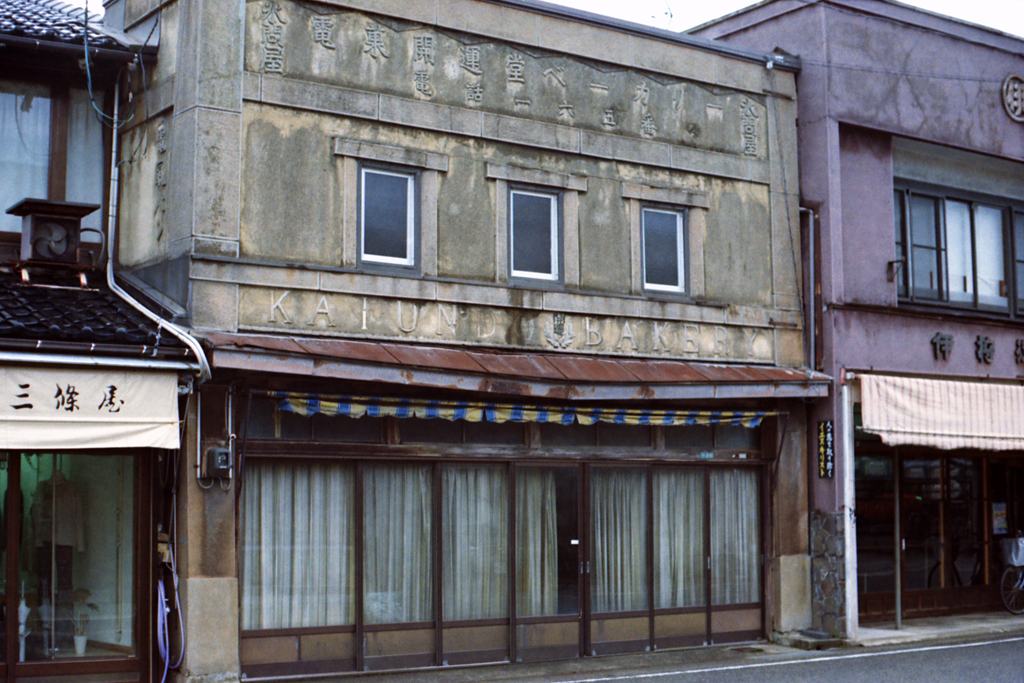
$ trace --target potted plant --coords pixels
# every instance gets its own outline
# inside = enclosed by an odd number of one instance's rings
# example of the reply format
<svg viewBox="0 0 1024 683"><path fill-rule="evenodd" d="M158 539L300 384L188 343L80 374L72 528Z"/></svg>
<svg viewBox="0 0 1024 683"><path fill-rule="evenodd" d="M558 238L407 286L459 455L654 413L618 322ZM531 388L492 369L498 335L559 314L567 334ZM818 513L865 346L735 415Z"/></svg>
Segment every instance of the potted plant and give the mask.
<svg viewBox="0 0 1024 683"><path fill-rule="evenodd" d="M76 655L81 655L85 653L87 641L86 631L90 618L90 612L98 612L99 608L97 604L89 601L92 593L87 589L82 588L74 591L72 595L72 620L74 628L74 642Z"/></svg>

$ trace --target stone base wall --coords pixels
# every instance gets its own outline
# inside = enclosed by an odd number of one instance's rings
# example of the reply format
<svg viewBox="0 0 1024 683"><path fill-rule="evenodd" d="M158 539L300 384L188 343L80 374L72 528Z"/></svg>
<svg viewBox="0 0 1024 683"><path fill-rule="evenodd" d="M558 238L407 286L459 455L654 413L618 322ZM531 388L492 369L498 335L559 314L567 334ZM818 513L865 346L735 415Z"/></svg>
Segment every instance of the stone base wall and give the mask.
<svg viewBox="0 0 1024 683"><path fill-rule="evenodd" d="M845 596L845 519L842 513L815 511L811 513L810 541L811 545L811 590L812 630L843 637L847 632Z"/></svg>

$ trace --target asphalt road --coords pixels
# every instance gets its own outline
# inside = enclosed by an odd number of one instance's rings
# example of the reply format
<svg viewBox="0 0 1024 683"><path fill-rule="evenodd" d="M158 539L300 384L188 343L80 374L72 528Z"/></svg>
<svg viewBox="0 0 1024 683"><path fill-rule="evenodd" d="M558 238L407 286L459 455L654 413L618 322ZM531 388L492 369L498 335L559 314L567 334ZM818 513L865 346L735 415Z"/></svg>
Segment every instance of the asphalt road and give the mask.
<svg viewBox="0 0 1024 683"><path fill-rule="evenodd" d="M784 658L766 657L752 657L741 662L711 663L674 671L667 670L632 673L626 671L604 672L589 676L547 678L562 683L715 683L727 681L732 683L816 682L839 683L1024 683L1024 637L1004 640L884 649L849 649L812 653ZM541 680L531 677L520 680Z"/></svg>

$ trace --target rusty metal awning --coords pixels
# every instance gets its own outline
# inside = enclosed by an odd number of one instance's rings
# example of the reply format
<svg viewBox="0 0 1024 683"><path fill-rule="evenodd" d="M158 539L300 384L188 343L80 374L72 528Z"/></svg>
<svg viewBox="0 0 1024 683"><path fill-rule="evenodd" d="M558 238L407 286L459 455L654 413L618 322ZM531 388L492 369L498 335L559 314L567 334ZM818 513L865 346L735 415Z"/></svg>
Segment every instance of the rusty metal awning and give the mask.
<svg viewBox="0 0 1024 683"><path fill-rule="evenodd" d="M211 365L216 369L227 369L439 388L504 395L569 400L679 400L767 398L811 398L827 396L830 379L824 374L804 369L754 365L701 363L679 360L614 358L564 353L530 353L431 346L386 342L324 339L210 332L200 335L211 350Z"/></svg>

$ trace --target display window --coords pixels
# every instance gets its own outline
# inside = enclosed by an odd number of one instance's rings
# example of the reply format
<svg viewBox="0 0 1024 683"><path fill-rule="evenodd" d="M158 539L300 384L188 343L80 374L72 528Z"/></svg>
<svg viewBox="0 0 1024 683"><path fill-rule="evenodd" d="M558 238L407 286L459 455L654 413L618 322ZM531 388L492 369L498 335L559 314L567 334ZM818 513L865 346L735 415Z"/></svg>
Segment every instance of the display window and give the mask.
<svg viewBox="0 0 1024 683"><path fill-rule="evenodd" d="M29 680L37 676L75 679L83 670L121 672L133 681L145 667L140 651L140 629L145 617L140 612L140 579L139 560L140 458L130 450L120 454L7 452L0 463L0 489L3 499L4 520L0 545L4 567L4 618L0 634L7 680Z"/></svg>

